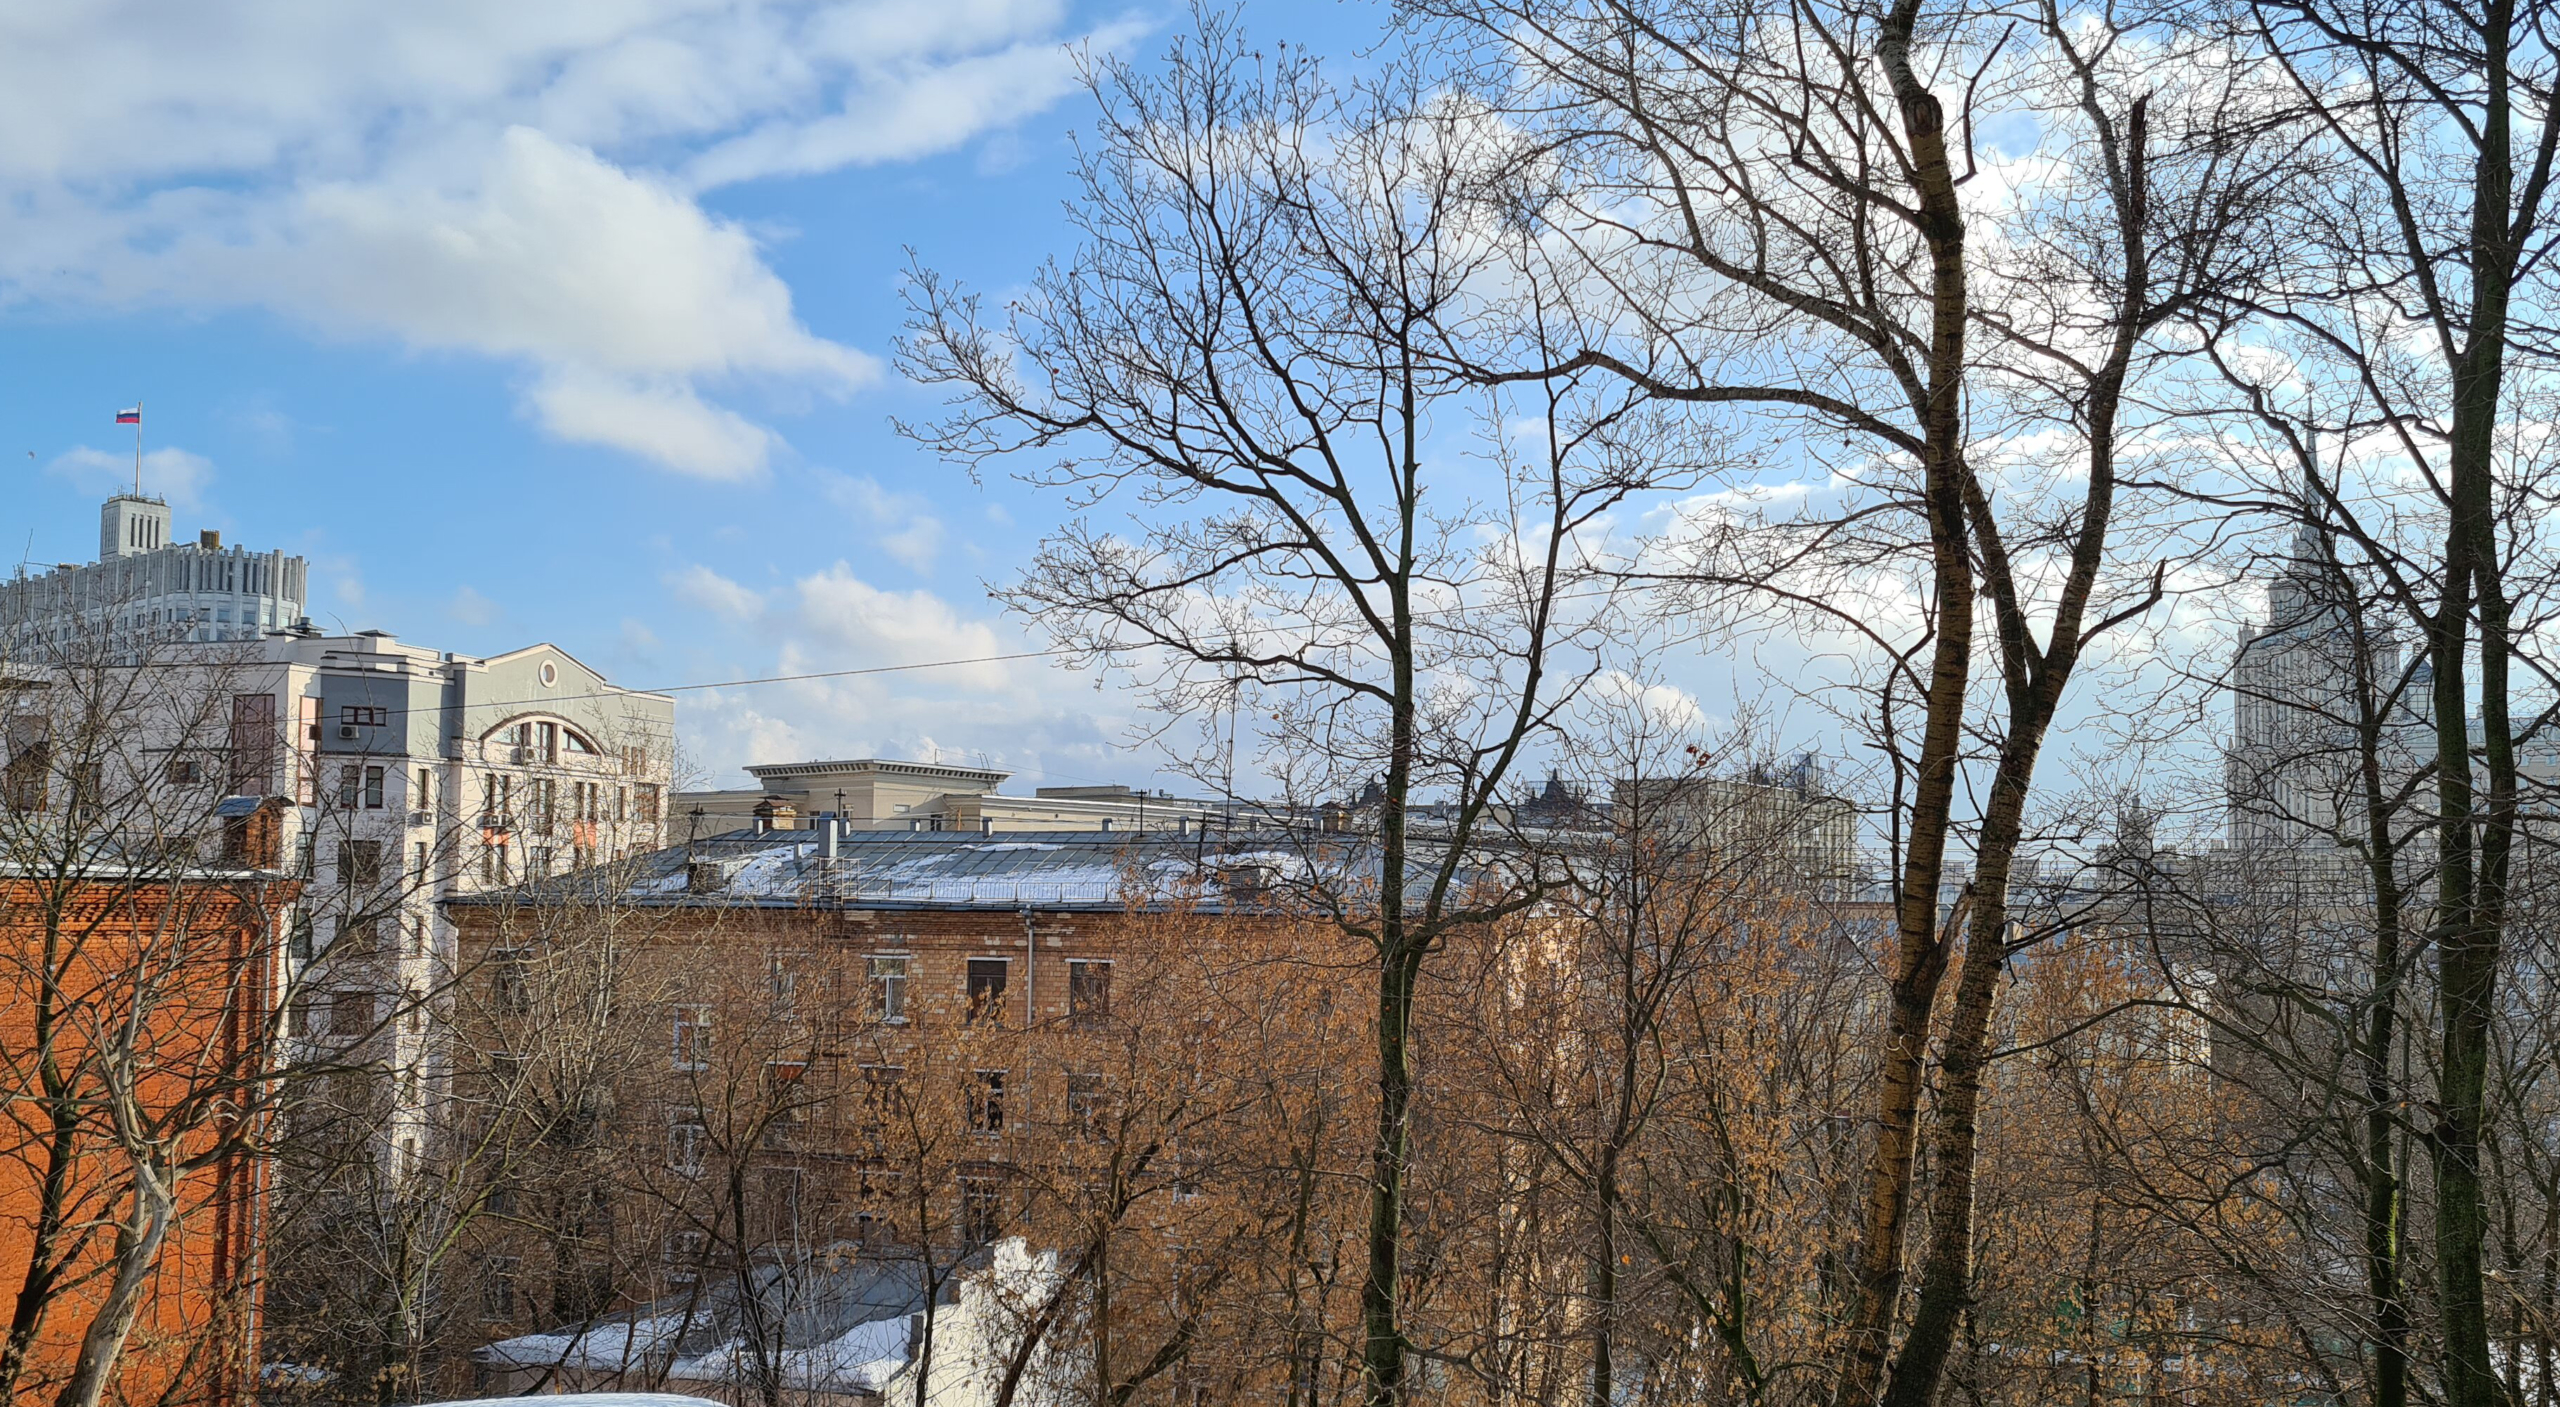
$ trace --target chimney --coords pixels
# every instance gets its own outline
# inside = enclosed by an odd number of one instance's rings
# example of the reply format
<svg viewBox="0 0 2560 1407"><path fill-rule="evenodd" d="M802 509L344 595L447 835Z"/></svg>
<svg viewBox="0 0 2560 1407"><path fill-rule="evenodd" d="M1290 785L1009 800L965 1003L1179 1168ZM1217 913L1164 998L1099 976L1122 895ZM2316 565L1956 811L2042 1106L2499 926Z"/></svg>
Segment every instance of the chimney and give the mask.
<svg viewBox="0 0 2560 1407"><path fill-rule="evenodd" d="M221 550L221 538L218 530L204 529L199 532L199 548L204 551L214 552Z"/></svg>

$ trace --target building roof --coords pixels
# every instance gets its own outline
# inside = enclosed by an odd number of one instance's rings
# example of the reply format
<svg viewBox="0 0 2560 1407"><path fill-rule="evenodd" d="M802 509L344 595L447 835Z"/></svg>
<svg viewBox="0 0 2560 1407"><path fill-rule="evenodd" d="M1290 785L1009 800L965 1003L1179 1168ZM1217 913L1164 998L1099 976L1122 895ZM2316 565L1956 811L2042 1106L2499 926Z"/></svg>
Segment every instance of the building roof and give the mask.
<svg viewBox="0 0 2560 1407"><path fill-rule="evenodd" d="M831 858L825 830L738 831L561 876L446 901L457 906L509 906L530 903L626 903L646 907L931 909L1112 911L1182 906L1214 911L1263 908L1263 894L1309 872L1308 860L1292 839L1274 834L1131 832L1023 832L982 835L967 832L849 831L836 835Z"/></svg>
<svg viewBox="0 0 2560 1407"><path fill-rule="evenodd" d="M919 781L956 781L980 785L991 790L1012 774L1001 770L883 759L847 759L749 765L744 769L769 787L776 782L804 778L868 775Z"/></svg>

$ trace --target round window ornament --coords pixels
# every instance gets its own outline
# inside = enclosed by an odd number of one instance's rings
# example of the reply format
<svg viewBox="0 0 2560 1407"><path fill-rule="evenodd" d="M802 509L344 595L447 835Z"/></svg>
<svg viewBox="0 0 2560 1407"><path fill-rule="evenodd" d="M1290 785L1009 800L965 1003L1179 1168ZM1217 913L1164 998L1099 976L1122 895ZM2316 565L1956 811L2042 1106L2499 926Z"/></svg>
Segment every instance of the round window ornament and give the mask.
<svg viewBox="0 0 2560 1407"><path fill-rule="evenodd" d="M538 667L538 678L541 685L546 688L555 687L558 677L557 665L550 661L545 661Z"/></svg>

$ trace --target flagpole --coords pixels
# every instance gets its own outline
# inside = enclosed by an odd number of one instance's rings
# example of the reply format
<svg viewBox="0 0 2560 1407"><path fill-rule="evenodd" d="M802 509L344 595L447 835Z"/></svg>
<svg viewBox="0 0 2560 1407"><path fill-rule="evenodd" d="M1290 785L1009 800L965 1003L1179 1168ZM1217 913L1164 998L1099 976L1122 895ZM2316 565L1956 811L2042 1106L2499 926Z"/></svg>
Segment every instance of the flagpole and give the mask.
<svg viewBox="0 0 2560 1407"><path fill-rule="evenodd" d="M141 419L142 401L138 398L136 404L135 432L136 444L134 486L134 497L140 498L139 478L142 450L142 424Z"/></svg>

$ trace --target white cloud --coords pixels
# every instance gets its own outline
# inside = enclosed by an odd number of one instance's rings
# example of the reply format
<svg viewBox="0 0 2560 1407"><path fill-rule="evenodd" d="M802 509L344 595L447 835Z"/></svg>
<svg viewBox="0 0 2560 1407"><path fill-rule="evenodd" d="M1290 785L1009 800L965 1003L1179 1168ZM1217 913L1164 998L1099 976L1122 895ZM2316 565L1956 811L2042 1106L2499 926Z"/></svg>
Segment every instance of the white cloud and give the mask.
<svg viewBox="0 0 2560 1407"><path fill-rule="evenodd" d="M763 468L774 435L734 412L705 402L683 380L671 378L634 382L582 369L563 369L546 376L530 393L531 404L545 428L561 438L615 446L699 477L724 480L747 478Z"/></svg>
<svg viewBox="0 0 2560 1407"><path fill-rule="evenodd" d="M202 508L204 491L214 476L212 462L203 456L177 447L145 451L140 464L140 486L144 493L166 499L176 510L196 511ZM80 445L57 456L45 467L47 472L97 495L131 490L137 477L134 455Z"/></svg>
<svg viewBox="0 0 2560 1407"><path fill-rule="evenodd" d="M664 580L680 601L734 620L751 620L762 613L764 602L760 595L704 566L697 564L667 576Z"/></svg>
<svg viewBox="0 0 2560 1407"><path fill-rule="evenodd" d="M879 374L878 360L808 329L750 231L701 207L705 184L918 157L959 146L1053 102L1073 80L1059 0L554 0L465 0L385 11L264 0L212 10L157 0L130 0L73 13L20 7L1 15L0 299L77 307L268 307L332 333L489 357L524 367L526 408L548 434L625 451L681 473L728 479L757 472L778 443L773 431L713 398L756 387L841 396Z"/></svg>
<svg viewBox="0 0 2560 1407"><path fill-rule="evenodd" d="M1001 637L990 623L965 619L947 603L929 591L886 592L856 577L845 562L797 582L798 624L817 641L856 654L867 663L912 664L984 657L1021 651L1020 641ZM981 663L934 670L936 678L983 688L1000 687L1010 682L1010 672L1004 664Z"/></svg>
<svg viewBox="0 0 2560 1407"><path fill-rule="evenodd" d="M1131 757L1122 745L1130 723L1125 694L1094 692L1090 681L1037 659L946 665L946 661L1025 652L1035 648L993 614L977 616L927 590L887 591L859 577L848 563L839 563L760 597L699 566L668 578L671 590L697 605L728 591L757 602L759 613L740 621L732 642L757 653L693 666L698 674L824 675L783 683L689 693L679 716L689 754L716 776L749 762L839 757L978 759L1015 772L1014 788L1098 780L1165 785L1149 762ZM845 674L907 664L933 667Z"/></svg>
<svg viewBox="0 0 2560 1407"><path fill-rule="evenodd" d="M926 501L917 495L890 493L869 477L837 477L826 482L827 495L854 515L874 536L883 550L896 560L918 572L929 572L938 560L945 535L944 524L927 510Z"/></svg>

